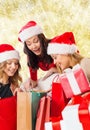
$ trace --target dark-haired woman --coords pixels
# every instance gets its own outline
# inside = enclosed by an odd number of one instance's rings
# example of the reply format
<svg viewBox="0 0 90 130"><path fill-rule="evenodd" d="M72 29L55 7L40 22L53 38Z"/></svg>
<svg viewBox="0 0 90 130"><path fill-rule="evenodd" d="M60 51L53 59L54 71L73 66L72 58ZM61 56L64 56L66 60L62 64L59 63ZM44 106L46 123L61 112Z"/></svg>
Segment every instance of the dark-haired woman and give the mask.
<svg viewBox="0 0 90 130"><path fill-rule="evenodd" d="M46 78L50 75L55 72L57 72L57 70L55 64L54 65L53 60L50 55L47 54L47 48L48 44L50 41L50 39L47 39L43 33L43 32L40 26L34 21L29 21L27 24L22 27L19 33L18 40L24 44L24 52L27 56L27 63L29 68L30 74L30 87L32 87L33 88L37 86L38 77L37 76L37 71L39 68L43 70L44 71L48 71L45 77Z"/></svg>

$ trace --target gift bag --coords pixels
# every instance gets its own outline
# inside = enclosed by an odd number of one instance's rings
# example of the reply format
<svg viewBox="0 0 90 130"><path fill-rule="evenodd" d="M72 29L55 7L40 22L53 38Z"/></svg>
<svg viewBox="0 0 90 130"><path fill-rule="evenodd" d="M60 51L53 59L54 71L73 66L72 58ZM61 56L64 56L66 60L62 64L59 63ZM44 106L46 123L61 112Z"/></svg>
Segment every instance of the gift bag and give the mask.
<svg viewBox="0 0 90 130"><path fill-rule="evenodd" d="M68 102L68 99L66 98L63 90L61 84L58 80L59 79L59 75L58 75L53 79L52 86L52 94L51 107L51 117L57 117L61 116L61 112Z"/></svg>
<svg viewBox="0 0 90 130"><path fill-rule="evenodd" d="M17 111L16 107L17 109L16 104L16 96L13 96L11 97L0 99L0 130L17 130L17 121L16 123L17 115Z"/></svg>
<svg viewBox="0 0 90 130"><path fill-rule="evenodd" d="M32 115L31 100L31 94L28 92L18 92L17 95L17 130L32 130Z"/></svg>
<svg viewBox="0 0 90 130"><path fill-rule="evenodd" d="M36 115L37 111L40 98L46 95L46 93L42 92L43 93L39 92L36 92L32 91L30 92L18 92L17 95L17 130L35 130L36 119Z"/></svg>
<svg viewBox="0 0 90 130"><path fill-rule="evenodd" d="M41 98L39 104L39 108L37 114L36 125L35 130L44 130L45 128L44 127L44 123L49 121L50 117L50 97L49 96L45 96Z"/></svg>
<svg viewBox="0 0 90 130"><path fill-rule="evenodd" d="M36 121L36 117L38 108L39 102L42 97L46 95L46 92L37 92L33 91L29 93L33 94L32 95L32 130L35 130Z"/></svg>
<svg viewBox="0 0 90 130"><path fill-rule="evenodd" d="M72 69L69 68L65 70L65 74L64 72L60 77L60 81L64 91L67 98L71 98L73 95L77 95L85 92L89 90L90 90L89 82L85 74L79 64L75 65Z"/></svg>

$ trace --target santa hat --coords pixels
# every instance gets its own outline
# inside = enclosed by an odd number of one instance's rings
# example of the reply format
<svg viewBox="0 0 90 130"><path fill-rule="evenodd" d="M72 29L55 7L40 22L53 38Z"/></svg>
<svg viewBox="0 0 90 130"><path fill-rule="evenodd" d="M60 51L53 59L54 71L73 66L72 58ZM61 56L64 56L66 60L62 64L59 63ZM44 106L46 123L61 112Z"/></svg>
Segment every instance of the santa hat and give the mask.
<svg viewBox="0 0 90 130"><path fill-rule="evenodd" d="M22 27L19 33L18 39L20 42L24 42L29 38L36 35L43 33L43 32L40 26L38 25L37 24L35 21L29 21L27 24Z"/></svg>
<svg viewBox="0 0 90 130"><path fill-rule="evenodd" d="M7 60L12 59L14 58L19 60L20 59L19 52L14 49L13 46L12 46L9 44L0 44L0 63L1 63Z"/></svg>
<svg viewBox="0 0 90 130"><path fill-rule="evenodd" d="M74 36L72 32L65 32L65 33L59 36L53 38L49 44L48 43L47 53L50 54L72 54L76 52L77 50L77 48L75 42Z"/></svg>

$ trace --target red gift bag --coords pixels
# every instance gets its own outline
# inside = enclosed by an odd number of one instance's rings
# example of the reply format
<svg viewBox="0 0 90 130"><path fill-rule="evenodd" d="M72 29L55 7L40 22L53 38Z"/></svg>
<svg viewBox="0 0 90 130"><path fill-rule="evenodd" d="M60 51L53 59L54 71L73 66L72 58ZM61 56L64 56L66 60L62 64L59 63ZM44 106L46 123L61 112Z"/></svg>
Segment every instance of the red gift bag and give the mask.
<svg viewBox="0 0 90 130"><path fill-rule="evenodd" d="M17 128L17 123L16 122L17 118L17 114L16 105L17 107L16 103L17 105L16 100L16 96L13 96L11 97L0 99L0 130L16 130Z"/></svg>
<svg viewBox="0 0 90 130"><path fill-rule="evenodd" d="M54 80L52 84L52 95L51 108L51 117L56 117L57 115L57 117L61 116L61 112L68 102L70 100L66 98L62 87L61 85L62 84L58 82L59 75L55 77L56 79L57 78L56 82L55 79Z"/></svg>
<svg viewBox="0 0 90 130"><path fill-rule="evenodd" d="M37 114L36 125L35 130L44 130L45 128L44 127L44 123L49 121L50 117L50 100L51 100L49 96L45 96L41 98L40 101L39 108Z"/></svg>

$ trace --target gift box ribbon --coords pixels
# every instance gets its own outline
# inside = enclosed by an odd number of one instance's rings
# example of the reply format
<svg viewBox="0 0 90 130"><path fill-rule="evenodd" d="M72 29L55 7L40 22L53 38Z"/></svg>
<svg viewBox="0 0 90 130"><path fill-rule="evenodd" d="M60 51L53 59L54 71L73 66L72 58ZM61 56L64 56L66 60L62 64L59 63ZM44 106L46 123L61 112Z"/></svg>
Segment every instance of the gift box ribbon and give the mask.
<svg viewBox="0 0 90 130"><path fill-rule="evenodd" d="M90 90L89 83L89 82L82 69L79 64L75 65L72 69L69 68L63 71L66 73L63 73L60 77L61 83L64 90L68 98L68 94L72 93L71 96L71 98L74 94L75 95L79 94L88 90ZM65 89L66 87L67 89L68 90ZM82 81L83 79L83 83Z"/></svg>
<svg viewBox="0 0 90 130"><path fill-rule="evenodd" d="M78 113L80 122L84 123L82 122L86 123L90 122L90 93L85 96L84 97L80 96L74 96L72 104L75 105L73 104L78 104L79 103L80 104L78 110L79 108Z"/></svg>

